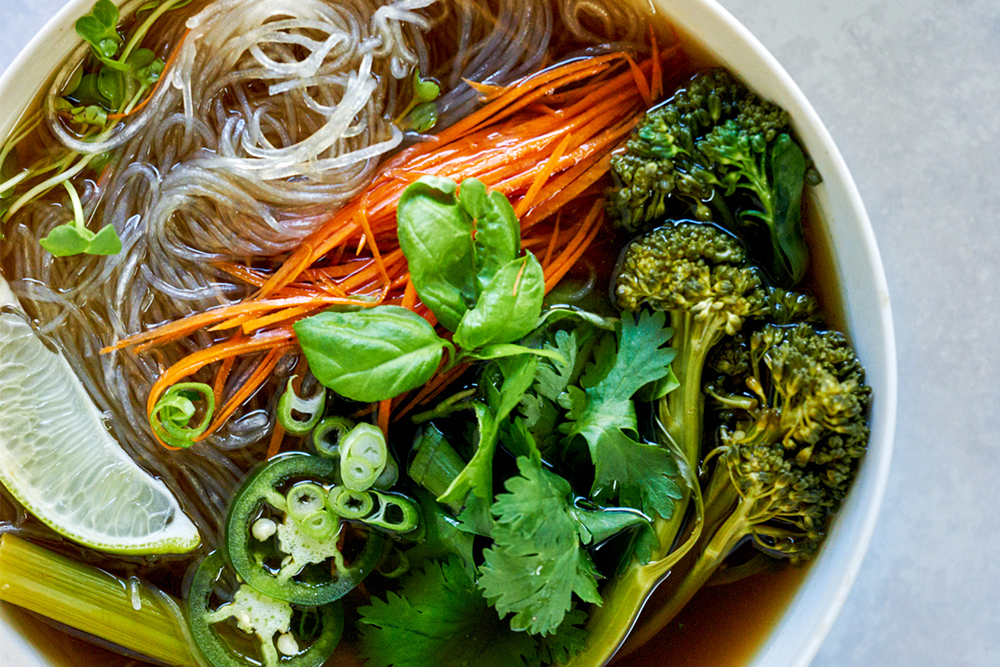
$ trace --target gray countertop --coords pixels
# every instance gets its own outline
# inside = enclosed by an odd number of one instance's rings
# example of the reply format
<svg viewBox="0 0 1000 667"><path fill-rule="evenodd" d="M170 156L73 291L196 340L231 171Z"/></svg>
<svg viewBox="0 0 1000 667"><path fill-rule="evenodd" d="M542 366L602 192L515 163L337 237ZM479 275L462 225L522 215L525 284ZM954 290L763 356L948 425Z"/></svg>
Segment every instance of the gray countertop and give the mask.
<svg viewBox="0 0 1000 667"><path fill-rule="evenodd" d="M1000 125L1000 4L995 0L720 0L774 53L822 116L851 169L867 207L882 254L892 297L899 353L900 400L895 454L883 508L871 547L845 607L814 663L814 667L922 666L985 667L1000 664L1000 435L996 424L1000 415ZM62 5L64 0L0 0L0 70L6 68L26 42Z"/></svg>

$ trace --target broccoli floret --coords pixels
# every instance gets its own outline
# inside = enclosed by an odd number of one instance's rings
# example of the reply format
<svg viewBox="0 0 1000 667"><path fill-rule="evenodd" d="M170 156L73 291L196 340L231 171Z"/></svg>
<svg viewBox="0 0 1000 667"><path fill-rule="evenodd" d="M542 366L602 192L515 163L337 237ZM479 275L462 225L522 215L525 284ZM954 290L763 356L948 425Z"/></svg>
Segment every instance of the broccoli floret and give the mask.
<svg viewBox="0 0 1000 667"><path fill-rule="evenodd" d="M791 136L788 112L756 95L721 68L698 75L666 103L649 111L622 152L613 156L611 165L615 183L607 204L610 216L628 231L641 231L661 221L668 213L718 223L770 248L771 257L766 267L776 283L792 285L800 280L805 272L809 256L801 231L801 200L807 172L807 159Z"/></svg>
<svg viewBox="0 0 1000 667"><path fill-rule="evenodd" d="M733 346L724 354L714 356L716 370L733 372L732 380L741 380L748 392L728 396L717 392L714 399L725 406L730 418L719 428L718 446L706 456L705 465L715 463L704 487L706 532L701 536L697 559L680 581L666 608L657 613L658 621L666 621L682 608L740 542L747 537L768 554L785 556L796 562L812 558L823 539L831 517L843 500L866 449L869 431L866 421L871 389L864 383L864 370L844 336L834 331L819 331L806 323L783 326L768 324L751 336L746 347Z"/></svg>
<svg viewBox="0 0 1000 667"><path fill-rule="evenodd" d="M618 270L614 288L618 306L624 310L635 311L644 305L668 312L673 333L670 345L678 352L671 366L680 386L659 401L659 418L667 437L691 470L697 470L701 454L704 401L701 384L702 371L710 350L725 336L737 333L746 319L765 316L768 308L767 292L758 269L747 263L746 252L737 239L713 225L690 222L678 222L665 225L634 241L624 251ZM683 519L686 500L681 502L671 524L656 525L662 548L669 548Z"/></svg>

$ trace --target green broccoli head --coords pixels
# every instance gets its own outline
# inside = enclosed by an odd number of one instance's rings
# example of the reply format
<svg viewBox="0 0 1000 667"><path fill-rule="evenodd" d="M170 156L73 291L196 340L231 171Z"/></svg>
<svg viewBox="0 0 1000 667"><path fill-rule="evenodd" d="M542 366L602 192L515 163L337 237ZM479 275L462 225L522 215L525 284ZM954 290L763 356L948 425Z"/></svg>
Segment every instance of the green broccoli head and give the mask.
<svg viewBox="0 0 1000 667"><path fill-rule="evenodd" d="M607 206L610 217L620 226L632 232L644 230L671 215L715 222L751 238L768 236L762 246L772 255L766 266L776 281L791 285L803 277L808 258L801 230L801 199L807 167L805 156L791 137L788 112L756 95L721 68L699 74L667 102L648 111L624 149L612 157L611 164L615 185L609 193Z"/></svg>
<svg viewBox="0 0 1000 667"><path fill-rule="evenodd" d="M729 417L719 433L720 446L711 454L720 458L719 470L724 470L738 494L744 530L768 550L782 552L799 561L813 555L821 542L830 517L844 498L866 449L869 432L866 421L871 389L865 384L863 368L844 336L834 331L818 331L808 324L781 326L768 324L751 336L747 347L716 356L722 361L715 369L732 371L734 378L741 377L748 391L723 401Z"/></svg>
<svg viewBox="0 0 1000 667"><path fill-rule="evenodd" d="M644 303L657 310L690 312L699 320L719 320L725 333L732 334L739 330L746 318L763 312L766 307L766 294L759 271L748 264L745 250L736 238L713 225L682 221L665 225L634 241L624 251L615 283L615 296L620 309L635 311Z"/></svg>
<svg viewBox="0 0 1000 667"><path fill-rule="evenodd" d="M625 250L619 263L613 293L620 308L633 311L645 306L668 312L674 333L671 344L677 351L672 368L681 388L668 394L659 405L659 418L669 436L677 445L693 468L697 466L701 454L704 399L701 389L702 371L710 350L726 336L739 332L747 318L761 317L767 310L767 296L759 270L748 264L745 250L736 238L714 225L684 221L665 225L635 240Z"/></svg>

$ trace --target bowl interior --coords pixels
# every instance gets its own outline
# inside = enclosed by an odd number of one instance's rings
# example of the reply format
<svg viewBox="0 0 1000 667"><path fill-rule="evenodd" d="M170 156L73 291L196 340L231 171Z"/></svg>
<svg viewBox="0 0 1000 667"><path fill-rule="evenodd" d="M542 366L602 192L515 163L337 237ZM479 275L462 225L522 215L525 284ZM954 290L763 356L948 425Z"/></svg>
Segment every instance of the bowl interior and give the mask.
<svg viewBox="0 0 1000 667"><path fill-rule="evenodd" d="M829 277L834 280L843 322L867 370L867 378L874 391L869 451L851 493L834 524L826 544L771 634L757 651L751 667L803 667L810 662L833 623L853 583L872 534L885 486L891 452L896 410L896 360L888 290L871 226L855 185L826 128L794 82L764 47L736 20L712 0L636 0L648 2L667 17L693 53L732 69L759 93L786 108L794 119L795 129L824 179L812 192L812 203L822 223L819 242L830 249ZM0 98L5 102L0 117L0 136L7 136L28 104L42 92L49 75L77 42L72 23L92 6L92 0L71 0L42 30L0 78ZM50 640L52 635L28 619L4 606L0 611L0 645L5 664L32 667L80 664L68 648Z"/></svg>

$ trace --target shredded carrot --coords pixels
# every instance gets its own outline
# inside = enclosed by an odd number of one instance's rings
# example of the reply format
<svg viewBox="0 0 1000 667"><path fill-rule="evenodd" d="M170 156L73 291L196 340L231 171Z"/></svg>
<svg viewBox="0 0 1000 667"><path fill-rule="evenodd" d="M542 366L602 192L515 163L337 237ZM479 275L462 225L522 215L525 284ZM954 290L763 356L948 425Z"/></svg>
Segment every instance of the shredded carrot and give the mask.
<svg viewBox="0 0 1000 667"><path fill-rule="evenodd" d="M213 385L213 392L216 406L222 404L223 391L236 358L234 355L223 360L217 373Z"/></svg>
<svg viewBox="0 0 1000 667"><path fill-rule="evenodd" d="M392 399L387 399L380 402L379 403L377 411L377 423L378 427L386 438L388 438L389 425L391 412L392 412Z"/></svg>
<svg viewBox="0 0 1000 667"><path fill-rule="evenodd" d="M651 22L649 27L651 51L652 51L651 59L652 63L651 82L651 95L654 100L658 99L662 95L664 86L662 65L661 65L659 48L655 31Z"/></svg>
<svg viewBox="0 0 1000 667"><path fill-rule="evenodd" d="M552 173L573 137L568 133L553 152L549 159L545 162L545 166L519 202L515 212L519 219L523 216L526 211L530 208L539 191Z"/></svg>
<svg viewBox="0 0 1000 667"><path fill-rule="evenodd" d="M417 293L411 278L408 273L402 303L402 307L413 310L417 302Z"/></svg>
<svg viewBox="0 0 1000 667"><path fill-rule="evenodd" d="M555 220L553 230L550 236L544 257L543 256L542 265L545 266L550 265L552 254L554 250L556 242L559 236L560 226L562 215L560 211Z"/></svg>
<svg viewBox="0 0 1000 667"><path fill-rule="evenodd" d="M280 263L255 267L219 262L218 269L258 291L243 302L225 305L126 338L103 351L132 347L137 352L187 336L198 330L239 329L235 337L189 355L163 371L149 395L149 409L167 387L213 363L222 362L216 373L216 393L220 396L236 355L267 352L252 374L227 402L209 428L212 433L264 383L282 355L296 344L291 323L333 305L373 306L381 303L401 305L437 324L433 314L420 301L396 236L396 208L405 188L426 174L460 181L473 176L510 199L521 222L522 246L540 255L547 292L578 262L604 226L603 197L612 151L623 143L646 109L663 94L668 77L680 79L684 66L679 46L661 52L654 33L650 33L652 57L639 63L623 52L566 61L504 87L470 83L487 100L485 105L426 141L407 148L383 164L367 191L335 212ZM463 366L435 376L416 393L378 406L377 422L383 430L417 406L432 400L464 371Z"/></svg>
<svg viewBox="0 0 1000 667"><path fill-rule="evenodd" d="M242 404L253 395L270 375L284 354L291 348L287 347L278 347L270 350L261 361L246 382L226 403L212 421L208 429L197 439L200 441L217 431Z"/></svg>

